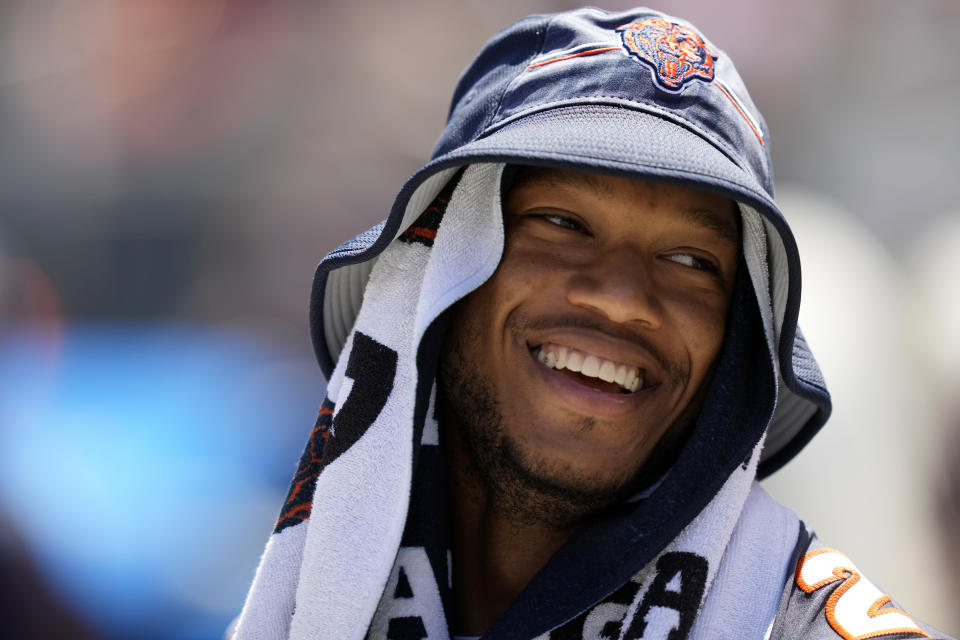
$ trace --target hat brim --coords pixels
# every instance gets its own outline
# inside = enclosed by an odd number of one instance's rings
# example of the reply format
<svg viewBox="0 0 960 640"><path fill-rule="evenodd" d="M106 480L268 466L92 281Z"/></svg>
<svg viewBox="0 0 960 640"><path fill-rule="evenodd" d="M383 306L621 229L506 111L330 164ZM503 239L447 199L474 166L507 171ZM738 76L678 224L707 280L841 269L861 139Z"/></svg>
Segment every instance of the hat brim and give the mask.
<svg viewBox="0 0 960 640"><path fill-rule="evenodd" d="M556 107L531 113L499 125L479 138L437 158L424 168L460 161L528 162L543 165L595 170L601 172L685 183L702 189L724 193L739 200L746 198L752 204L775 208L771 198L748 170L740 165L707 138L708 133L697 131L690 125L650 110L619 105L590 103Z"/></svg>

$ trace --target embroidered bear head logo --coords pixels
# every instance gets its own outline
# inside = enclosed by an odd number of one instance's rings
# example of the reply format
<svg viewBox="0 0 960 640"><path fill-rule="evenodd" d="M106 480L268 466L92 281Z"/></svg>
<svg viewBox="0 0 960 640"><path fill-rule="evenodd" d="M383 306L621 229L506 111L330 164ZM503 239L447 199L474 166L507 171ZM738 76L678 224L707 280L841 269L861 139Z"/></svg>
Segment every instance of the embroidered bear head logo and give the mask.
<svg viewBox="0 0 960 640"><path fill-rule="evenodd" d="M649 66L656 82L661 88L674 92L679 91L685 83L695 79L711 83L714 77L714 65L718 56L692 28L660 18L651 18L620 26L615 30L620 34L624 47L629 54Z"/></svg>

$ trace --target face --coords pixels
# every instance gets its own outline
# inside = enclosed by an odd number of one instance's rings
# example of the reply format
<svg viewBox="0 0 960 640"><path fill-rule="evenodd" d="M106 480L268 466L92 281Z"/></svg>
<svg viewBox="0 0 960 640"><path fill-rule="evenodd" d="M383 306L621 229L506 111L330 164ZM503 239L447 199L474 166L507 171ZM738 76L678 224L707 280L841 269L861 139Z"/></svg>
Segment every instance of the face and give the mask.
<svg viewBox="0 0 960 640"><path fill-rule="evenodd" d="M704 390L722 342L738 259L739 235L735 203L726 198L685 187L562 170L522 168L504 204L505 248L501 263L489 281L458 304L454 311L442 360L440 381L444 402L469 455L491 483L525 484L534 490L591 503L616 495L631 483L658 443L678 442L700 408ZM500 491L523 491L514 485Z"/></svg>

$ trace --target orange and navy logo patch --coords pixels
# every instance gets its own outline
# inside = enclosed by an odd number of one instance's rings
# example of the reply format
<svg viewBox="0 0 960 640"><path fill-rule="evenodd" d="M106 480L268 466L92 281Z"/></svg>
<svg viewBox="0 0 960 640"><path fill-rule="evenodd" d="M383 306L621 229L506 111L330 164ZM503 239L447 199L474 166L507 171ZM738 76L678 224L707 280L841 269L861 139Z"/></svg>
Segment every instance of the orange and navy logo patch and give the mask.
<svg viewBox="0 0 960 640"><path fill-rule="evenodd" d="M661 18L651 18L621 26L615 30L620 34L624 48L629 54L650 67L655 81L660 87L669 91L679 91L686 82L694 80L712 82L714 78L714 66L718 56L693 29Z"/></svg>

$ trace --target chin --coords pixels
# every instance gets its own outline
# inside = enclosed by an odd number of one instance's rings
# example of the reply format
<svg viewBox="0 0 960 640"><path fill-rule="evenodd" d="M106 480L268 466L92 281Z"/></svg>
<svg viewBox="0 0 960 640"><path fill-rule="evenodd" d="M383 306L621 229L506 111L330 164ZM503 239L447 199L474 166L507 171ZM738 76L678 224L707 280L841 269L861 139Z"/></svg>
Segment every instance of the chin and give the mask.
<svg viewBox="0 0 960 640"><path fill-rule="evenodd" d="M642 467L643 457L638 456L622 459L624 448L592 445L588 442L578 443L574 450L569 447L554 449L540 446L534 447L517 443L512 446L520 459L519 462L532 474L551 480L555 484L586 492L598 492L617 491L629 483Z"/></svg>

